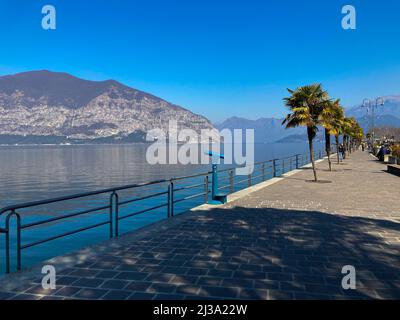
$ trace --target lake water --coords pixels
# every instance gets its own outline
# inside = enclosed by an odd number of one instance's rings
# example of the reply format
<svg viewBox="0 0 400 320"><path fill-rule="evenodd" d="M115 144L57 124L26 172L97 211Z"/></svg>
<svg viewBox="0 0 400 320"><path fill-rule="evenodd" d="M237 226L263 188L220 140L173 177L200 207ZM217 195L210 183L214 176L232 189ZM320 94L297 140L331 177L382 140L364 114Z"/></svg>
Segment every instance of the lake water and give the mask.
<svg viewBox="0 0 400 320"><path fill-rule="evenodd" d="M147 144L134 144L130 145L79 145L57 146L0 146L0 208L17 203L39 200L124 185L195 174L210 171L210 165L149 165L145 159ZM51 257L67 253L91 244L107 239L109 226L107 225L22 250L22 263L24 267ZM54 217L61 214L71 213L90 208L107 205L109 201L109 195L100 195L36 208L19 210L24 224ZM108 209L103 211L23 230L22 235L22 245L49 237L73 230L98 222L106 221L108 217ZM296 144L256 144L255 151L256 162L300 154L307 154L308 146L305 142ZM155 221L166 218L166 209L165 207L120 221L120 233L129 232ZM144 200L120 207L120 216L166 202L166 194L157 198ZM175 207L176 213L181 213L204 202L203 196L178 203ZM121 201L149 194L149 188L141 188L120 193ZM197 188L176 193L176 199L203 192L203 186ZM0 238L0 277L4 271L4 234ZM203 178L198 178L182 182L175 187L201 183ZM157 190L161 192L166 190L166 185L158 185L151 188L151 192ZM235 186L236 190L246 188L247 182ZM4 215L0 219L0 226L5 227ZM11 261L15 266L15 255ZM221 185L227 184L221 181Z"/></svg>

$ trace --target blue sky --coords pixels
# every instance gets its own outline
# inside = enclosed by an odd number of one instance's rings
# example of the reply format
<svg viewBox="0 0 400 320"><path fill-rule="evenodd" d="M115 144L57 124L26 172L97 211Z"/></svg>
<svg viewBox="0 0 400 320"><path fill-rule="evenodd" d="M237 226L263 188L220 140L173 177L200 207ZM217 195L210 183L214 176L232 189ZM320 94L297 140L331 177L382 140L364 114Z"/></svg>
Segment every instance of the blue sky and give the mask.
<svg viewBox="0 0 400 320"><path fill-rule="evenodd" d="M0 5L0 75L38 69L68 72L87 79L100 80L112 78L131 86L154 94L216 121L235 115L254 119L260 117L281 116L286 112L281 99L286 96L286 89L314 82L322 82L333 97L341 98L347 107L359 103L366 97L400 93L400 1L396 0L279 0L229 0L141 0L96 0L45 0L1 0ZM53 4L57 10L57 30L46 31L41 28L41 7L47 4ZM351 31L341 29L341 8L349 3L357 8L357 30Z"/></svg>

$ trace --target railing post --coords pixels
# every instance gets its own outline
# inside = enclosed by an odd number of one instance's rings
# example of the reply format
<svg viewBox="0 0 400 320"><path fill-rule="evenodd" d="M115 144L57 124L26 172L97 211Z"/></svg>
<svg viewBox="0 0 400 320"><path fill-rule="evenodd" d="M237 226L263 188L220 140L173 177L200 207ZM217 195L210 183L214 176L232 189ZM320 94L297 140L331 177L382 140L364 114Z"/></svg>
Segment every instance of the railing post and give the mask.
<svg viewBox="0 0 400 320"><path fill-rule="evenodd" d="M251 172L248 176L248 187L251 187L252 185L252 176Z"/></svg>
<svg viewBox="0 0 400 320"><path fill-rule="evenodd" d="M266 177L265 179L265 163L263 163L262 166L262 181L265 181Z"/></svg>
<svg viewBox="0 0 400 320"><path fill-rule="evenodd" d="M169 216L174 217L174 183L172 179L170 182L171 200L170 199L171 203L171 207L170 205L171 209L170 213L171 215Z"/></svg>
<svg viewBox="0 0 400 320"><path fill-rule="evenodd" d="M206 177L205 175L204 182L204 189L205 197L204 199L205 203L208 203L209 185L208 187L209 181L208 174Z"/></svg>
<svg viewBox="0 0 400 320"><path fill-rule="evenodd" d="M299 169L299 156L297 153L296 158L296 169Z"/></svg>
<svg viewBox="0 0 400 320"><path fill-rule="evenodd" d="M234 191L234 172L235 171L231 170L229 172L230 189L230 193L233 193Z"/></svg>
<svg viewBox="0 0 400 320"><path fill-rule="evenodd" d="M6 269L6 273L9 274L10 272L10 242L9 229L6 224L5 235L5 247Z"/></svg>
<svg viewBox="0 0 400 320"><path fill-rule="evenodd" d="M109 222L110 226L109 231L109 235L110 239L114 237L114 232L113 223L114 217L113 213L114 209L114 205L115 191L113 191L110 196L109 203Z"/></svg>
<svg viewBox="0 0 400 320"><path fill-rule="evenodd" d="M322 151L319 151L319 159L322 159Z"/></svg>
<svg viewBox="0 0 400 320"><path fill-rule="evenodd" d="M285 161L286 160L282 159L282 170L281 175L285 173Z"/></svg>
<svg viewBox="0 0 400 320"><path fill-rule="evenodd" d="M168 184L167 193L167 218L170 218L171 214L171 186L172 185Z"/></svg>
<svg viewBox="0 0 400 320"><path fill-rule="evenodd" d="M112 209L114 209L114 219L115 237L118 237L119 235L119 198L118 194L114 191L111 196L113 200L112 201ZM114 203L114 199L115 201L115 206Z"/></svg>
<svg viewBox="0 0 400 320"><path fill-rule="evenodd" d="M215 200L218 192L218 175L217 166L218 165L214 164L212 166L212 200Z"/></svg>
<svg viewBox="0 0 400 320"><path fill-rule="evenodd" d="M6 220L6 273L10 273L10 221L13 215L16 217L17 227L17 271L21 271L21 219L19 214L13 210L7 215Z"/></svg>
<svg viewBox="0 0 400 320"><path fill-rule="evenodd" d="M274 159L273 162L273 177L277 177L276 159Z"/></svg>

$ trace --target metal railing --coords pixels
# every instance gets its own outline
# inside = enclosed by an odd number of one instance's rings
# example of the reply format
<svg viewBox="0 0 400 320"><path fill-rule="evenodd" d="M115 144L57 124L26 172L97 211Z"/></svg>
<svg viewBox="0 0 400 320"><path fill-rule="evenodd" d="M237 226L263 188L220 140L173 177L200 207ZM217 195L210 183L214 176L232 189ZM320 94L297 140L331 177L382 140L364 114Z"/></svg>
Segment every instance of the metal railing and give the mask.
<svg viewBox="0 0 400 320"><path fill-rule="evenodd" d="M210 180L211 171L188 176L154 181L146 183L128 185L49 199L13 205L0 209L0 218L5 217L5 227L0 229L0 234L5 234L5 267L6 273L10 273L11 269L10 235L12 231L11 222L15 218L16 252L16 270L20 271L22 267L21 259L22 251L51 241L103 226L108 225L108 232L109 238L119 237L120 221L161 208L166 208L166 218L174 217L175 204L197 198L203 198L204 203L208 203L210 192ZM217 171L221 175L228 175L217 180L226 183L217 189L228 190L229 194L269 179L275 177L279 177L289 171L300 168L310 162L309 155L298 154L290 157L265 161L254 164L254 170L247 176L235 176L235 168L228 168ZM56 216L38 221L24 223L24 215L20 213L24 209L40 208L47 205L68 201L88 198L94 196L103 196L107 204L79 211ZM88 225L30 242L22 243L22 232L37 227L52 224L69 219L101 212L107 214L107 220ZM121 215L120 208L129 204L134 204L144 200L151 200L161 197L165 198L148 207ZM159 190L153 193L123 200L121 194L126 191L157 186ZM181 192L194 189L196 193L184 196ZM315 154L315 159L321 159L325 153L321 152ZM190 181L190 185L178 185L182 182ZM200 193L195 190L201 189Z"/></svg>

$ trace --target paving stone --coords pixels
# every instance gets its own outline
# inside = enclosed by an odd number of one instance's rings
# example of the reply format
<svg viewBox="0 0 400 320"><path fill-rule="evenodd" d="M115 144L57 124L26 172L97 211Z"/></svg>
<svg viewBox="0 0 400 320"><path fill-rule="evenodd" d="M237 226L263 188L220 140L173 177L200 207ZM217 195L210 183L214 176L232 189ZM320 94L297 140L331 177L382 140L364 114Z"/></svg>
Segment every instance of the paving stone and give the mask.
<svg viewBox="0 0 400 320"><path fill-rule="evenodd" d="M6 292L0 292L0 300L6 300L11 298L16 295L14 294L16 293Z"/></svg>
<svg viewBox="0 0 400 320"><path fill-rule="evenodd" d="M275 280L263 279L265 280L254 280L254 288L259 289L273 289L278 290L279 288L279 281Z"/></svg>
<svg viewBox="0 0 400 320"><path fill-rule="evenodd" d="M24 292L28 294L41 295L51 295L56 292L57 288L53 290L51 289L44 289L40 284L39 286L33 287Z"/></svg>
<svg viewBox="0 0 400 320"><path fill-rule="evenodd" d="M106 280L105 282L101 284L101 288L106 289L122 289L128 286L130 283L129 281L119 280Z"/></svg>
<svg viewBox="0 0 400 320"><path fill-rule="evenodd" d="M230 278L228 279L223 279L222 284L221 286L226 287L249 288L253 288L255 283L253 280L243 279L236 279Z"/></svg>
<svg viewBox="0 0 400 320"><path fill-rule="evenodd" d="M94 300L99 299L106 295L108 291L109 290L99 289L86 289L87 288L80 290L76 295L75 293L74 298L85 299Z"/></svg>
<svg viewBox="0 0 400 320"><path fill-rule="evenodd" d="M294 299L294 294L290 292L283 291L277 290L267 290L268 292L268 300L290 300Z"/></svg>
<svg viewBox="0 0 400 320"><path fill-rule="evenodd" d="M160 293L162 294L157 294L154 298L154 300L182 300L186 297L184 295L178 294L168 294Z"/></svg>
<svg viewBox="0 0 400 320"><path fill-rule="evenodd" d="M292 281L293 279L293 275L289 273L268 273L266 277L266 278L271 280L286 281Z"/></svg>
<svg viewBox="0 0 400 320"><path fill-rule="evenodd" d="M116 278L114 279L132 280L144 280L148 275L148 273L136 272L122 272L113 278Z"/></svg>
<svg viewBox="0 0 400 320"><path fill-rule="evenodd" d="M77 287L89 287L93 288L98 287L105 281L103 279L93 278L81 278L76 281L75 281L73 285Z"/></svg>
<svg viewBox="0 0 400 320"><path fill-rule="evenodd" d="M187 273L189 269L190 268L182 267L176 267L166 266L168 267L163 267L163 270L162 268L161 272L166 273L177 275L183 275Z"/></svg>
<svg viewBox="0 0 400 320"><path fill-rule="evenodd" d="M117 271L105 270L103 271L102 271L97 274L96 274L95 278L111 279L113 278L121 272Z"/></svg>
<svg viewBox="0 0 400 320"><path fill-rule="evenodd" d="M56 291L53 295L58 296L71 297L77 293L77 292L81 290L81 288L77 287L71 287L67 286L62 288L61 289Z"/></svg>
<svg viewBox="0 0 400 320"><path fill-rule="evenodd" d="M227 270L211 269L208 273L207 275L213 277L228 278L232 276L233 272L232 270Z"/></svg>
<svg viewBox="0 0 400 320"><path fill-rule="evenodd" d="M245 300L267 300L268 298L268 292L267 290L255 289L241 289L239 294L238 298Z"/></svg>
<svg viewBox="0 0 400 320"><path fill-rule="evenodd" d="M184 285L195 285L199 279L200 278L196 276L184 275L175 275L169 282L169 283L179 285L183 284Z"/></svg>
<svg viewBox="0 0 400 320"><path fill-rule="evenodd" d="M204 269L198 268L190 268L187 272L186 274L189 275L198 276L202 276L207 274L208 270L209 269L203 268Z"/></svg>
<svg viewBox="0 0 400 320"><path fill-rule="evenodd" d="M220 285L223 279L224 278L214 277L209 277L205 276L207 277L200 277L197 283L199 285L217 286Z"/></svg>
<svg viewBox="0 0 400 320"><path fill-rule="evenodd" d="M146 292L151 293L172 293L176 290L177 286L177 285L162 283L153 283L146 291Z"/></svg>
<svg viewBox="0 0 400 320"><path fill-rule="evenodd" d="M73 283L81 278L77 277L65 276L63 276L61 277L56 278L56 284L57 286L60 285L62 286L74 284Z"/></svg>
<svg viewBox="0 0 400 320"><path fill-rule="evenodd" d="M93 277L100 272L99 270L91 269L76 269L74 270L68 274L69 276L82 277Z"/></svg>
<svg viewBox="0 0 400 320"><path fill-rule="evenodd" d="M58 296L43 296L43 297L39 299L41 300L64 300L64 297Z"/></svg>
<svg viewBox="0 0 400 320"><path fill-rule="evenodd" d="M128 297L128 300L152 300L157 295L155 294L144 292L136 292L134 293Z"/></svg>
<svg viewBox="0 0 400 320"><path fill-rule="evenodd" d="M284 291L291 291L295 292L298 291L302 292L305 291L305 286L303 283L294 281L281 281L280 284L280 289Z"/></svg>
<svg viewBox="0 0 400 320"><path fill-rule="evenodd" d="M131 291L117 290L111 290L101 298L104 300L124 300L128 298L132 293Z"/></svg>
<svg viewBox="0 0 400 320"><path fill-rule="evenodd" d="M251 271L237 270L239 271L234 271L233 276L233 278L244 279L265 279L266 277L266 273L262 272ZM277 279L273 279L271 280L275 280Z"/></svg>
<svg viewBox="0 0 400 320"><path fill-rule="evenodd" d="M20 294L15 296L11 299L14 300L38 300L42 297L40 295L26 294Z"/></svg>
<svg viewBox="0 0 400 320"><path fill-rule="evenodd" d="M150 282L170 282L175 276L174 274L162 273L151 273L143 280Z"/></svg>
<svg viewBox="0 0 400 320"><path fill-rule="evenodd" d="M235 298L237 297L239 293L239 289L235 288L214 287L210 286L201 286L201 291L203 294L215 297L220 297L229 299L230 298Z"/></svg>
<svg viewBox="0 0 400 320"><path fill-rule="evenodd" d="M174 292L178 294L189 295L195 295L199 292L200 288L197 286L185 285L181 285L176 288L176 292Z"/></svg>
<svg viewBox="0 0 400 320"><path fill-rule="evenodd" d="M138 281L133 281L124 289L132 291L137 291L144 292L151 286L152 282Z"/></svg>

